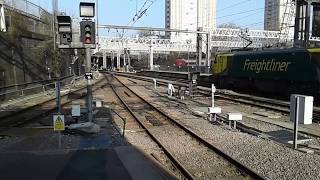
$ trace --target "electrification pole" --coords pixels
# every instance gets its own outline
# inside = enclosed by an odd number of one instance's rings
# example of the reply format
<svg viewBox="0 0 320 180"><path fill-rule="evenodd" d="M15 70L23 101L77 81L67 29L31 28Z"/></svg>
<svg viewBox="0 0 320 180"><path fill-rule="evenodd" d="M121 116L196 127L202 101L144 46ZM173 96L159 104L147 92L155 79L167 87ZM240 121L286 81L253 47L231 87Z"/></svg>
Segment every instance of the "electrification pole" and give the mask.
<svg viewBox="0 0 320 180"><path fill-rule="evenodd" d="M198 70L200 70L200 68L202 60L202 35L201 33L197 33L197 57L198 55L197 62ZM202 31L204 30L200 27L199 29L198 27L198 31Z"/></svg>
<svg viewBox="0 0 320 180"><path fill-rule="evenodd" d="M294 41L294 46L308 48L309 46L310 31L311 17L311 6L312 4L315 5L320 3L315 0L312 0L308 1L304 0L297 0L296 3L296 13L295 22Z"/></svg>
<svg viewBox="0 0 320 180"><path fill-rule="evenodd" d="M99 0L96 0L96 19L97 23L96 30L96 36L99 37L99 31L98 27L99 23L99 5L98 7ZM100 49L99 42L99 38L96 38L96 42L98 46L98 52Z"/></svg>
<svg viewBox="0 0 320 180"><path fill-rule="evenodd" d="M196 36L197 40L196 39L197 47L197 62L198 70L200 70L201 63L202 59L202 34L198 33L197 34ZM201 31L203 30L200 26L200 4L199 0L197 0L197 31Z"/></svg>
<svg viewBox="0 0 320 180"><path fill-rule="evenodd" d="M52 0L52 8L53 12L52 17L52 25L53 41L53 47L55 53L56 47L56 18L58 6L58 4L57 0Z"/></svg>

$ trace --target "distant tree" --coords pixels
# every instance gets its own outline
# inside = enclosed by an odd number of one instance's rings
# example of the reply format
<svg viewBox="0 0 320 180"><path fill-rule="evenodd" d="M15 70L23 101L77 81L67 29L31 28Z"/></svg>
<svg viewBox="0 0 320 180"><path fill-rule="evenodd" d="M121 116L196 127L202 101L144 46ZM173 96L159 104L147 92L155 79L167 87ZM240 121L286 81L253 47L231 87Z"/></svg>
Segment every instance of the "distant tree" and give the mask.
<svg viewBox="0 0 320 180"><path fill-rule="evenodd" d="M239 29L242 28L238 25L234 23L224 23L219 25L218 24L218 28L226 28L235 29Z"/></svg>
<svg viewBox="0 0 320 180"><path fill-rule="evenodd" d="M48 40L42 43L38 46L32 49L36 58L41 60L41 62L45 62L46 61L45 59L49 60L48 61L48 66L51 67L51 71L54 75L55 77L59 77L62 73L63 59L62 52L64 50L55 49L54 51L53 44L53 39L48 39Z"/></svg>

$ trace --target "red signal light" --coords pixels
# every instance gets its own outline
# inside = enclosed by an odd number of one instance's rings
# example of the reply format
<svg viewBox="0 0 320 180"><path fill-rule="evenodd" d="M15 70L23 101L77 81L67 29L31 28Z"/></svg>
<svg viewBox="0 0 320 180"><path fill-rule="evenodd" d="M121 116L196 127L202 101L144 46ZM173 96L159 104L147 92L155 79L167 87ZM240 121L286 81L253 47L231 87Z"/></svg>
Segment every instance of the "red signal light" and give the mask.
<svg viewBox="0 0 320 180"><path fill-rule="evenodd" d="M85 37L85 44L91 44L92 42L91 37Z"/></svg>
<svg viewBox="0 0 320 180"><path fill-rule="evenodd" d="M91 21L87 21L87 20L85 21L81 21L80 24L80 28L81 28L80 32L80 36L82 43L87 45L88 44L94 45L95 43L95 23Z"/></svg>
<svg viewBox="0 0 320 180"><path fill-rule="evenodd" d="M92 42L91 35L91 31L90 33L91 28L88 24L86 27L85 25L85 39L84 43L87 44L91 44Z"/></svg>

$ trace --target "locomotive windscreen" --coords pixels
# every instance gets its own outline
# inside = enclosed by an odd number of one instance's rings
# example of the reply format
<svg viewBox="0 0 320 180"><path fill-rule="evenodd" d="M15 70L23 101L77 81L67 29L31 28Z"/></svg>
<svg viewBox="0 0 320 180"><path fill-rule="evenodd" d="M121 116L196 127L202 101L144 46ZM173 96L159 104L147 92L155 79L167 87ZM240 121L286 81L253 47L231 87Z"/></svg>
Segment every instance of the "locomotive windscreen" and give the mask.
<svg viewBox="0 0 320 180"><path fill-rule="evenodd" d="M313 9L313 15L312 30L312 36L319 37L320 37L320 5L318 4L314 4Z"/></svg>

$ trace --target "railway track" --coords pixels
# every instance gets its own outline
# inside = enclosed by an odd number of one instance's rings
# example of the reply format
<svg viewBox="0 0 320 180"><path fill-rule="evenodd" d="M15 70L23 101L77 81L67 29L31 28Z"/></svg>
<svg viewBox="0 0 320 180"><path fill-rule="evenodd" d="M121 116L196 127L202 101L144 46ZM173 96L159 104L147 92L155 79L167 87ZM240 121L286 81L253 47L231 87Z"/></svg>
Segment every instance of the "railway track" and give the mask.
<svg viewBox="0 0 320 180"><path fill-rule="evenodd" d="M284 114L289 116L290 114L290 103L288 102L272 99L270 99L258 97L246 95L228 94L224 93L220 93L214 97L222 99L239 103L248 105L265 109ZM314 107L313 112L313 122L318 123L320 122L320 108L318 107ZM205 95L207 96L211 96L211 92L207 91L200 91L200 93Z"/></svg>
<svg viewBox="0 0 320 180"><path fill-rule="evenodd" d="M18 110L6 115L1 117L0 124L0 132L4 131L10 129L8 128L20 127L24 126L24 125L35 121L39 118L50 115L50 114L55 113L53 112L57 110L56 102L56 98L55 97L41 103L36 104L32 106ZM70 103L74 100L74 98L69 98L69 96L74 95L76 96L75 99L80 99L86 96L86 87L83 87L79 89L63 95L61 95L61 106L64 106ZM95 83L95 88L92 90L94 91L106 85L106 82L102 79Z"/></svg>
<svg viewBox="0 0 320 180"><path fill-rule="evenodd" d="M240 103L245 104L270 110L288 115L290 114L290 102L288 102L281 100L267 98L255 96L253 96L245 94L240 94L236 93L232 94L218 92L217 98L223 99ZM319 124L320 120L320 107L314 107L313 117L313 121ZM199 93L211 96L211 90L205 89L199 91ZM182 79L168 78L170 79L168 80L180 82L178 83L184 82ZM206 88L212 86L206 82L200 82L200 84L207 84ZM160 77L163 78L165 77Z"/></svg>
<svg viewBox="0 0 320 180"><path fill-rule="evenodd" d="M238 122L237 125L237 129L243 132L271 141L275 142L277 144L281 144L289 148L292 148L292 144L289 143L285 141L279 136L279 137L268 134L268 131L263 130L256 126L251 126L250 123L248 124L244 122ZM189 101L190 102L186 104L182 102L178 102L184 104L187 108L188 110L188 106L198 107L197 106L203 107L208 106L208 104L198 100L194 99L189 99ZM221 115L219 115L221 114L217 115L217 122L214 122L223 125L224 126L229 123L227 116L225 114ZM311 145L305 144L301 144L298 146L303 147L314 151L315 154L320 154L320 153L319 149ZM305 137L307 139L311 137L319 137L319 136L306 132L300 132L301 137ZM284 131L289 130L291 130L285 127L270 123L270 125L278 126L278 128L282 128ZM194 112L196 116L200 116L204 119L207 120L207 115L202 114L198 114ZM160 92L156 92L157 96L162 97L167 99L167 96L163 96ZM128 79L129 81L135 83L133 84L137 85L139 84L135 81L130 79ZM189 109L190 112L194 111L191 109ZM283 106L285 106L285 102L284 101ZM191 101L192 105L190 104L189 104ZM261 122L262 124L266 122ZM154 88L150 88L150 89L151 90ZM149 88L145 87L145 88L149 89ZM260 120L256 120L257 122Z"/></svg>
<svg viewBox="0 0 320 180"><path fill-rule="evenodd" d="M250 178L255 179L265 179L263 177L218 149L184 125L169 116L161 110L152 105L149 101L145 100L144 98L137 94L115 77L111 84L112 88L120 100L130 113L145 130L156 143L163 149L166 154L175 165L179 169L183 175L189 179L197 179L201 177L207 177L216 178L220 177L230 179L246 179ZM196 159L202 164L196 166L193 160ZM182 155L179 149L184 149L186 154ZM209 168L207 171L203 170L198 167L205 167ZM195 156L192 158L183 157L187 155ZM175 142L173 147L172 142Z"/></svg>
<svg viewBox="0 0 320 180"><path fill-rule="evenodd" d="M269 110L287 115L291 114L290 113L290 102L274 99L260 97L243 94L235 93L227 93L223 91L218 90L216 94L216 97L222 99L252 106L262 108ZM188 88L188 85L186 81L182 79L164 77L162 76L159 78L164 78L164 80L168 80L173 82L175 85L174 81L176 84L183 85ZM320 107L314 107L313 114L313 121L316 123L320 123ZM198 92L203 95L210 96L211 96L211 88L199 86ZM131 77L141 80L151 82L151 80L143 77L141 76L136 76L128 74L124 74L124 76ZM159 84L167 85L167 82L159 80L158 79Z"/></svg>

